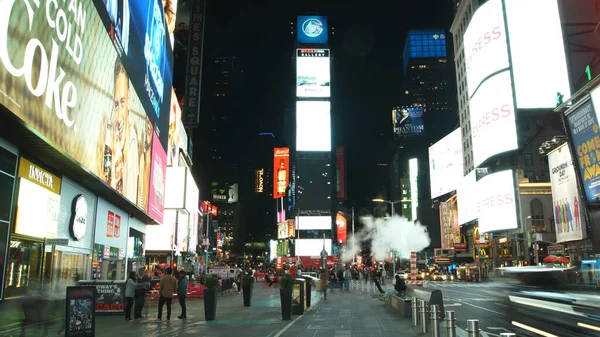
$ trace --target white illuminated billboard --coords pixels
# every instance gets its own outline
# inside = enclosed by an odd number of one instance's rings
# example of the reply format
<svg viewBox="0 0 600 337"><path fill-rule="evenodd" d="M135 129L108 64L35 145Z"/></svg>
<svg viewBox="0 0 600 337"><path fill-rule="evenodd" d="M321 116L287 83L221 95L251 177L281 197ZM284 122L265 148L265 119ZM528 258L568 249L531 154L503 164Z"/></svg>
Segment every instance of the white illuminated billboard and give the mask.
<svg viewBox="0 0 600 337"><path fill-rule="evenodd" d="M296 81L297 97L330 97L330 53L329 49L297 49L296 68Z"/></svg>
<svg viewBox="0 0 600 337"><path fill-rule="evenodd" d="M556 107L556 94L561 93L565 99L570 97L570 87L558 4L556 0L505 0L506 16L512 65L517 109L552 108Z"/></svg>
<svg viewBox="0 0 600 337"><path fill-rule="evenodd" d="M146 250L169 251L173 250L174 231L177 220L177 210L169 209L165 209L163 223L160 225L146 226L146 237L145 248Z"/></svg>
<svg viewBox="0 0 600 337"><path fill-rule="evenodd" d="M449 193L457 189L463 176L463 159L461 131L460 127L436 143L429 147L429 160L430 176L431 198L433 199L445 194Z"/></svg>
<svg viewBox="0 0 600 337"><path fill-rule="evenodd" d="M327 152L331 151L331 129L330 102L326 101L296 101L296 151L304 151Z"/></svg>
<svg viewBox="0 0 600 337"><path fill-rule="evenodd" d="M478 218L477 210L478 200L477 201L476 178L476 171L474 170L460 179L457 191L458 224L461 225Z"/></svg>
<svg viewBox="0 0 600 337"><path fill-rule="evenodd" d="M474 165L478 166L490 157L503 152L514 150L518 148L518 143L511 83L510 72L507 70L483 82L480 88L470 100L470 107L473 150L473 157Z"/></svg>
<svg viewBox="0 0 600 337"><path fill-rule="evenodd" d="M296 239L295 242L295 256L319 256L324 246L328 256L332 255L332 239Z"/></svg>
<svg viewBox="0 0 600 337"><path fill-rule="evenodd" d="M464 51L466 66L468 93L470 98L483 81L490 75L503 69L507 69L509 65L507 42L503 12L501 0L491 0L479 7L473 16L464 34Z"/></svg>
<svg viewBox="0 0 600 337"><path fill-rule="evenodd" d="M478 207L478 220L480 233L492 232L502 230L514 229L518 228L517 212L514 182L514 175L512 169L500 172L489 174L478 181L476 184Z"/></svg>
<svg viewBox="0 0 600 337"><path fill-rule="evenodd" d="M409 160L409 178L411 189L410 187L411 207L411 220L417 220L418 198L418 161L415 157Z"/></svg>
<svg viewBox="0 0 600 337"><path fill-rule="evenodd" d="M332 220L331 216L300 216L296 218L296 225L298 230L332 230Z"/></svg>

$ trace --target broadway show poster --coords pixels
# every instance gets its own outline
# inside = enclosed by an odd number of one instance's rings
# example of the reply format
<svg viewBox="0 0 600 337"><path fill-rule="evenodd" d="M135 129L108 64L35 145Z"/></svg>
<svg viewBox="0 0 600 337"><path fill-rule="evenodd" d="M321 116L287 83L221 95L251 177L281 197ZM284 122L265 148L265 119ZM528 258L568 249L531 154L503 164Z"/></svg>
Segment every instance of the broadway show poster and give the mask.
<svg viewBox="0 0 600 337"><path fill-rule="evenodd" d="M423 116L425 107L421 105L413 105L413 106L398 108L392 110L392 116L395 136L409 136L422 135L424 132L424 127Z"/></svg>
<svg viewBox="0 0 600 337"><path fill-rule="evenodd" d="M85 287L67 287L66 293L67 299L65 333L65 337L91 337L95 336L95 308L96 291L94 287L87 286Z"/></svg>
<svg viewBox="0 0 600 337"><path fill-rule="evenodd" d="M567 116L567 119L572 138L574 148L576 152L574 158L577 162L577 164L583 185L586 199L590 203L598 202L600 197L600 158L596 155L600 149L600 138L599 127L597 117L591 100L589 100Z"/></svg>
<svg viewBox="0 0 600 337"><path fill-rule="evenodd" d="M550 170L550 178L552 186L553 211L557 241L558 243L568 241L580 240L584 238L585 220L583 210L583 205L578 191L576 178L571 156L569 149L566 143L548 154L548 159Z"/></svg>
<svg viewBox="0 0 600 337"><path fill-rule="evenodd" d="M95 307L95 313L120 313L124 312L125 306L125 281L120 281L114 282L108 281L106 282L98 281L93 283L79 282L79 285L84 286L92 286L96 288Z"/></svg>
<svg viewBox="0 0 600 337"><path fill-rule="evenodd" d="M129 74L133 86L138 92L144 108L152 122L156 127L163 148L167 147L168 128L172 81L173 52L170 37L175 27L175 13L172 9L171 0L167 0L167 11L163 10L163 0L93 0L108 33L111 37L126 69Z"/></svg>
<svg viewBox="0 0 600 337"><path fill-rule="evenodd" d="M149 205L148 214L158 222L163 224L164 213L165 191L166 177L167 155L161 146L153 146L152 163L150 182ZM155 144L159 144L156 133L154 136Z"/></svg>
<svg viewBox="0 0 600 337"><path fill-rule="evenodd" d="M136 86L130 75L141 76L124 65L92 2L88 1L79 2L75 5L69 1L25 1L8 0L0 2L0 103L8 109L43 137L49 143L77 161L112 188L145 211L144 201L147 197L147 189L140 177L147 164L143 160L151 149L144 145L149 143L147 129L156 127L154 112L144 106L137 93L147 95L144 86ZM168 120L168 111L162 125L158 123L158 130L164 130L164 143L166 147Z"/></svg>

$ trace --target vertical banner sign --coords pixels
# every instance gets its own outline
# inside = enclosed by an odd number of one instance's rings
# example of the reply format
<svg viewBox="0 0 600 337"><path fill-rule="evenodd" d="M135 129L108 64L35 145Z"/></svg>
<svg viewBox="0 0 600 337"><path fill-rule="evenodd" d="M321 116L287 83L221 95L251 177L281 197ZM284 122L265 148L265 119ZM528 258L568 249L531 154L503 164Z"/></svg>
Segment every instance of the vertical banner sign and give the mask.
<svg viewBox="0 0 600 337"><path fill-rule="evenodd" d="M66 287L66 311L64 328L66 337L95 337L95 307L96 289L92 286L78 286L76 287Z"/></svg>
<svg viewBox="0 0 600 337"><path fill-rule="evenodd" d="M336 217L337 237L337 242L341 244L346 243L347 239L347 221L344 215L340 213L337 213Z"/></svg>
<svg viewBox="0 0 600 337"><path fill-rule="evenodd" d="M345 152L343 146L337 146L336 149L336 183L337 199L345 199Z"/></svg>
<svg viewBox="0 0 600 337"><path fill-rule="evenodd" d="M205 0L192 0L191 4L189 28L189 41L187 77L185 104L185 109L183 121L185 126L194 128L198 126L199 122L200 93L201 89L201 78L204 32L204 15L206 7Z"/></svg>
<svg viewBox="0 0 600 337"><path fill-rule="evenodd" d="M600 195L600 169L597 168L600 166L600 159L596 154L600 147L600 140L599 127L596 114L591 99L567 116L568 125L572 136L573 146L576 151L574 158L576 160L587 201L591 203L599 201Z"/></svg>
<svg viewBox="0 0 600 337"><path fill-rule="evenodd" d="M273 174L274 178L273 189L273 198L277 199L285 196L286 190L289 183L290 176L289 175L289 148L274 148L274 169Z"/></svg>
<svg viewBox="0 0 600 337"><path fill-rule="evenodd" d="M114 231L114 227L115 215L113 212L109 211L108 210L107 225L106 236L109 237L113 237Z"/></svg>
<svg viewBox="0 0 600 337"><path fill-rule="evenodd" d="M552 186L553 212L557 241L558 243L567 241L580 240L584 238L583 229L585 225L582 209L583 204L581 201L578 191L574 168L569 149L566 143L561 146L547 155L551 173L550 178Z"/></svg>

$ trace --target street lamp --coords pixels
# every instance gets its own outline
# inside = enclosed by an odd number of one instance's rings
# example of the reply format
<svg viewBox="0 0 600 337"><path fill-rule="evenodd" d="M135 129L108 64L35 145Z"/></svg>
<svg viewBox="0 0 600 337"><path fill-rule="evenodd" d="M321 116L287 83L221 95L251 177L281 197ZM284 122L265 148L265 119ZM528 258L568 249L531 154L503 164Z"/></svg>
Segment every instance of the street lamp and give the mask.
<svg viewBox="0 0 600 337"><path fill-rule="evenodd" d="M374 199L372 199L373 202L386 203L390 204L391 206L391 210L392 216L395 214L394 209L394 205L401 202L401 200L394 201L390 201L378 198Z"/></svg>
<svg viewBox="0 0 600 337"><path fill-rule="evenodd" d="M393 217L395 213L394 209L394 205L401 202L401 200L394 201L390 201L379 198L375 198L377 199L372 199L373 202L386 203L390 204L391 206L391 213L392 217ZM392 251L393 258L392 261L393 281L395 277L395 272L396 258L395 253L396 252Z"/></svg>

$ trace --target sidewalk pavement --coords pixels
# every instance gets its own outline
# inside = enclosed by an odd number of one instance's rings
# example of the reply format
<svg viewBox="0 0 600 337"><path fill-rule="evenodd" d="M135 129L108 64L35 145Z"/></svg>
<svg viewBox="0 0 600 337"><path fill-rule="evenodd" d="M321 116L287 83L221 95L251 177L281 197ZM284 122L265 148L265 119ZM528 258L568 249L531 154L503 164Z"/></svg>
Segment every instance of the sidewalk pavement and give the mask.
<svg viewBox="0 0 600 337"><path fill-rule="evenodd" d="M192 300L187 302L188 318L184 320L177 319L181 312L178 301L174 301L171 320L166 322L166 308L163 309L163 322L154 324L157 312L156 307L151 307L147 318L126 322L123 316L96 315L96 335L101 337L108 336L145 336L188 336L192 335L222 337L242 335L246 337L261 337L354 336L358 337L381 336L417 336L416 330L411 326L410 319L402 317L391 308L370 295L356 292L328 292L328 300L322 300L320 293L312 292L312 307L302 316L293 316L293 321L282 321L278 287L267 287L261 283L257 283L254 288L252 307L243 307L242 294L230 293L218 298L217 311L217 321L204 321L203 299ZM28 326L22 331L21 325L22 315L3 302L0 306L0 337L33 336L57 336L63 321L61 314L57 312L48 323Z"/></svg>

